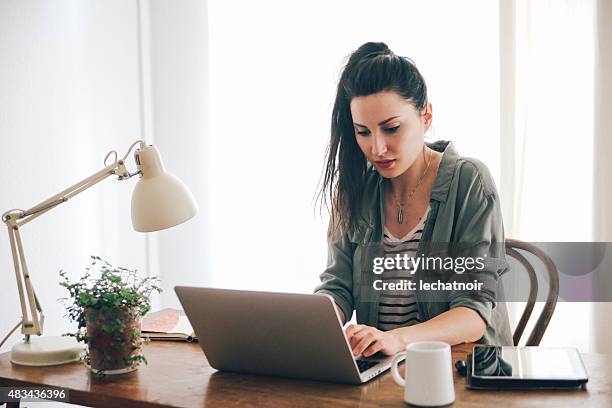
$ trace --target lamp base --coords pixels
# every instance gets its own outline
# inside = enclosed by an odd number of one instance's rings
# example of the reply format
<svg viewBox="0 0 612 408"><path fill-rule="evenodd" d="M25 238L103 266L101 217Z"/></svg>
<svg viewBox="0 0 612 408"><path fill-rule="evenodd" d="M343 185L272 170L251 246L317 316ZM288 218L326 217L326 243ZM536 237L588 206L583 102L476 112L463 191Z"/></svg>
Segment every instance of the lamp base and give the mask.
<svg viewBox="0 0 612 408"><path fill-rule="evenodd" d="M56 336L39 337L31 336L29 343L23 342L15 344L12 349L10 358L11 362L18 365L31 366L49 366L70 363L79 361L81 352L84 348L84 345L77 342L74 337Z"/></svg>

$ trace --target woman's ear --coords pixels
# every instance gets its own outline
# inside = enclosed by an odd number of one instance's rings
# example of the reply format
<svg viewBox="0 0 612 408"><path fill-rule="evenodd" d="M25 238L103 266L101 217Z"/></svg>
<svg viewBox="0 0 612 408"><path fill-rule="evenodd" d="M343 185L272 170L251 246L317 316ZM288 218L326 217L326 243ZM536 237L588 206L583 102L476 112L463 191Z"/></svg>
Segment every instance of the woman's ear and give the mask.
<svg viewBox="0 0 612 408"><path fill-rule="evenodd" d="M425 127L425 131L427 131L432 121L432 107L431 103L427 103L426 108L425 106L425 111L423 114L424 123Z"/></svg>

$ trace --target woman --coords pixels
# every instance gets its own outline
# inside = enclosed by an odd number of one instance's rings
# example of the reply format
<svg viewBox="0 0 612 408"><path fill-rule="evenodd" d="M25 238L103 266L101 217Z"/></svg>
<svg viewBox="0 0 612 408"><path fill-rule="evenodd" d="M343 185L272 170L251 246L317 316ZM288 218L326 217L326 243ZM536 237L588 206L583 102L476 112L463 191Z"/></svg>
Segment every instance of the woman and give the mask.
<svg viewBox="0 0 612 408"><path fill-rule="evenodd" d="M440 340L452 344L474 342L503 345L512 345L505 303L495 301L501 298L501 275L509 269L505 259L504 237L499 198L488 169L479 161L459 156L452 143L443 141L426 144L423 139L432 122L432 106L427 99L427 88L421 75L410 59L395 55L384 43L365 43L351 55L340 78L333 110L331 132L322 191L323 201L332 205L328 240L329 248L328 265L315 292L332 297L341 321L347 322L355 309L358 325L348 325L345 332L355 356L369 356L378 352L391 355L404 349L407 344L421 340ZM431 273L405 263L381 274L373 272L374 253L387 258L404 257L416 258L432 255L431 243L450 243L468 248L467 253L483 260L483 268L454 277L467 280L474 278L485 284L481 290L426 291L414 286L397 290L381 287L382 282L427 281Z"/></svg>

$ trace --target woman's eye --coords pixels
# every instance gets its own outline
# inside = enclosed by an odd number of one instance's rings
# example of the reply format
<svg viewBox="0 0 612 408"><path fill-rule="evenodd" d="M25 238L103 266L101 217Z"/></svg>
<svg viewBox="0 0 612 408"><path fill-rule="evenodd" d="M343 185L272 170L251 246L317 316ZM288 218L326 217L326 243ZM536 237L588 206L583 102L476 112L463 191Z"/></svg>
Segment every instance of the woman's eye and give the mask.
<svg viewBox="0 0 612 408"><path fill-rule="evenodd" d="M369 131L357 131L356 133L361 136L367 136L369 133Z"/></svg>
<svg viewBox="0 0 612 408"><path fill-rule="evenodd" d="M388 133L393 133L397 131L399 129L400 125L398 125L396 126L391 128L387 128L384 130Z"/></svg>

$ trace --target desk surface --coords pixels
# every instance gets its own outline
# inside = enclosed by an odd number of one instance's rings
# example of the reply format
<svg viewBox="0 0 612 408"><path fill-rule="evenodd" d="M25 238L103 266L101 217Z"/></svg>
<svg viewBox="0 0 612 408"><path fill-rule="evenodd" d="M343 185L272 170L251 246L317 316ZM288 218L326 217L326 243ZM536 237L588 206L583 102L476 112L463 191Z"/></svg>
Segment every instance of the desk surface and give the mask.
<svg viewBox="0 0 612 408"><path fill-rule="evenodd" d="M221 406L225 407L238 405L286 407L338 406L343 407L404 407L402 388L395 384L389 371L366 384L358 386L218 372L210 367L198 344L174 342L152 342L144 346L144 351L149 361L149 365L143 365L135 372L123 375L101 378L95 377L80 363L45 368L23 367L10 364L8 353L0 354L0 387L44 385L68 388L70 392L70 402L81 405L108 407L148 407L171 406L184 407ZM590 378L586 391L474 391L465 389L465 379L455 374L456 401L453 407L538 407L542 406L561 407L589 406L612 407L612 355L594 354L583 354ZM453 347L453 361L464 359L471 346L462 345Z"/></svg>

